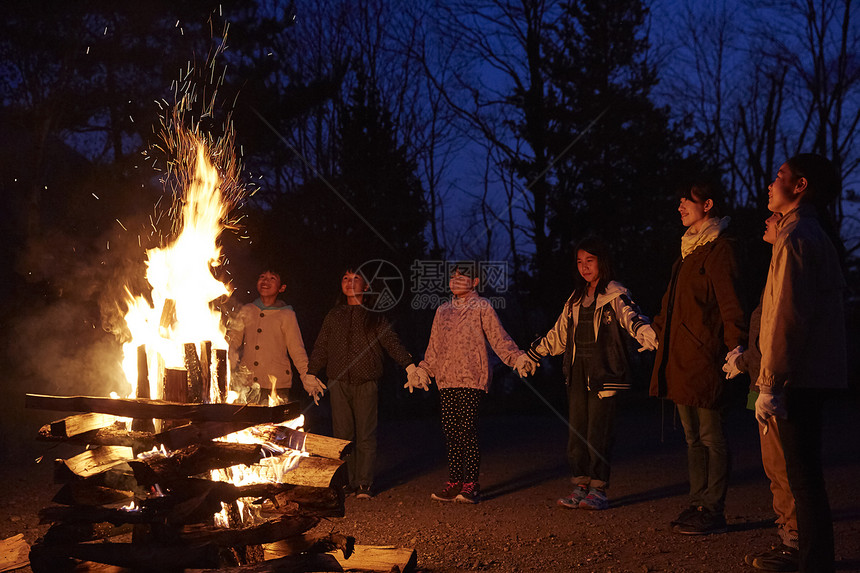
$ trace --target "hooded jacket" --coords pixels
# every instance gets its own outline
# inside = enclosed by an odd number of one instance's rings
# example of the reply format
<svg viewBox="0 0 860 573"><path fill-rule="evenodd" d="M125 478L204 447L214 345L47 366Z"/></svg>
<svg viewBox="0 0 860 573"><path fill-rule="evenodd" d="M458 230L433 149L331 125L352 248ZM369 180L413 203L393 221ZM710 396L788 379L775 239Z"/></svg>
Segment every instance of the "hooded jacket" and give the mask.
<svg viewBox="0 0 860 573"><path fill-rule="evenodd" d="M726 404L726 382L722 368L727 351L739 345L747 346L747 324L744 309L739 296L739 273L733 240L720 233L716 239L698 246L685 257L679 257L673 265L670 284L662 300L660 313L655 317L653 325L659 343L650 385L650 395L667 398L680 405L702 408L715 409Z"/></svg>
<svg viewBox="0 0 860 573"><path fill-rule="evenodd" d="M637 306L631 300L629 291L617 281L610 281L606 288L606 292L596 295L593 323L596 345L617 345L624 341L614 339L608 340L600 334L602 325L616 317L619 324L633 338L641 327L649 323L648 318L640 314ZM528 352L531 359L537 361L548 355L565 354L563 364L566 384L570 382L570 370L575 358L576 350L572 337L577 325L581 301L574 302L571 295L553 327L545 336L533 342ZM628 389L630 385L624 348L605 349L603 355L610 359L609 367L600 372L589 372L588 388L593 391Z"/></svg>

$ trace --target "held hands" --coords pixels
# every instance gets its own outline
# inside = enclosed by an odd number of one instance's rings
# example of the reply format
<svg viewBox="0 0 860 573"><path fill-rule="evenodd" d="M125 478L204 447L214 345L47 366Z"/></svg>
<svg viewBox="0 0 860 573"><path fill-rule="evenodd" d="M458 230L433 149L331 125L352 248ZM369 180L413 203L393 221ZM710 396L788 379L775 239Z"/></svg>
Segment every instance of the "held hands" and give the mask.
<svg viewBox="0 0 860 573"><path fill-rule="evenodd" d="M658 345L657 335L650 324L645 324L638 329L635 337L641 346L638 350L638 352L657 350Z"/></svg>
<svg viewBox="0 0 860 573"><path fill-rule="evenodd" d="M741 372L737 365L738 358L743 354L743 347L738 346L728 353L725 358L726 362L721 369L726 373L726 379L731 379L737 376Z"/></svg>
<svg viewBox="0 0 860 573"><path fill-rule="evenodd" d="M769 393L761 392L755 402L755 417L759 424L766 427L767 421L770 417L776 416L784 419L787 418L787 410L785 404L785 396L781 393Z"/></svg>
<svg viewBox="0 0 860 573"><path fill-rule="evenodd" d="M315 404L319 406L319 400L325 392L326 387L317 377L310 374L308 374L302 379L302 383L305 390L313 399Z"/></svg>
<svg viewBox="0 0 860 573"><path fill-rule="evenodd" d="M522 378L524 378L530 375L534 374L539 364L533 360L526 354L524 353L517 358L514 368L518 375Z"/></svg>
<svg viewBox="0 0 860 573"><path fill-rule="evenodd" d="M430 380L430 376L424 369L413 364L411 364L406 367L407 375L407 382L403 388L407 388L411 394L414 389L420 388L425 391L429 391Z"/></svg>

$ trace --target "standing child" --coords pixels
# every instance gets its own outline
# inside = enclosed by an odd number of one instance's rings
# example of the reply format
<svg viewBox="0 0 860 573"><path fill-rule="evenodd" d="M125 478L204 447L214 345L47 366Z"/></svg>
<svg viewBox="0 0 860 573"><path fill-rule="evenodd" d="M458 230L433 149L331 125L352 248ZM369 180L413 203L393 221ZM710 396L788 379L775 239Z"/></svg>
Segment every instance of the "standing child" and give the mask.
<svg viewBox="0 0 860 573"><path fill-rule="evenodd" d="M262 390L260 402L266 402L266 389L275 389L282 399L287 400L292 383L292 365L296 367L305 390L317 402L326 387L314 376L307 373L308 360L295 312L277 296L285 290L280 274L272 270L265 270L259 275L256 286L259 296L255 301L242 307L236 318L229 324L226 336L229 346L231 363L237 368L246 367L250 372L249 385L256 384Z"/></svg>
<svg viewBox="0 0 860 573"><path fill-rule="evenodd" d="M428 377L435 378L440 393L442 426L446 441L449 478L443 489L431 495L433 500L478 504L480 493L478 480L480 461L480 453L478 441L478 409L482 395L488 391L490 371L487 343L505 364L519 370L535 366L506 333L488 300L479 296L475 291L479 281L474 263L458 263L452 269L449 286L453 296L452 300L441 305L436 311L424 360L419 365L416 377L411 377L406 387L423 387L426 391Z"/></svg>
<svg viewBox="0 0 860 573"><path fill-rule="evenodd" d="M335 437L355 442L355 452L347 458L349 481L346 493L355 492L358 499L371 499L377 444L378 405L378 381L383 373L383 350L412 375L417 368L412 362L412 357L403 346L383 314L366 309L362 304L369 285L361 274L350 268L343 273L341 280L341 293L337 304L326 316L314 346L308 369L314 376L326 372L331 401L333 432Z"/></svg>
<svg viewBox="0 0 860 573"><path fill-rule="evenodd" d="M575 487L570 495L557 501L561 507L600 510L609 508L606 493L610 477L610 457L615 435L616 392L631 387L624 332L642 344L641 350L656 350L656 336L647 319L633 302L626 288L613 280L609 252L605 243L593 237L582 241L575 252L577 269L576 286L554 326L545 336L535 341L528 352L529 357L536 362L548 355L564 354L563 369L567 386L570 429L567 450L568 459L573 475L571 480Z"/></svg>
<svg viewBox="0 0 860 573"><path fill-rule="evenodd" d="M832 573L836 568L832 517L822 470L822 433L824 400L830 391L847 388L847 360L844 303L845 282L842 271L843 246L829 212L841 193L841 177L833 163L823 156L806 153L789 158L779 169L774 181L768 188L768 209L781 214L762 302L760 334L761 365L757 383L760 393L755 404L757 421L764 426L775 416L784 455L789 485L795 499L799 548L798 563L800 572Z"/></svg>

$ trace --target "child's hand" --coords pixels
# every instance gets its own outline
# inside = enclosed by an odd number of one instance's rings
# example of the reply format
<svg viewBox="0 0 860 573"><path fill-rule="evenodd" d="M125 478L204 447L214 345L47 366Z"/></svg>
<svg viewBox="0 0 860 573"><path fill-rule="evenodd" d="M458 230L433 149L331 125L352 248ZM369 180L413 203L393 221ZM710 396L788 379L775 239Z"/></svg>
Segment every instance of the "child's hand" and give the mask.
<svg viewBox="0 0 860 573"><path fill-rule="evenodd" d="M636 333L635 337L641 346L637 351L641 352L648 350L656 350L658 347L657 335L650 324L643 324Z"/></svg>
<svg viewBox="0 0 860 573"><path fill-rule="evenodd" d="M523 378L533 374L536 370L539 364L533 360L526 354L522 354L516 361L514 368L519 376Z"/></svg>
<svg viewBox="0 0 860 573"><path fill-rule="evenodd" d="M404 386L404 388L408 388L411 394L415 388L420 388L425 391L429 391L430 378L428 373L422 368L411 364L406 368L407 372L407 382Z"/></svg>
<svg viewBox="0 0 860 573"><path fill-rule="evenodd" d="M728 353L725 358L726 362L721 369L726 373L726 379L731 379L737 376L741 372L737 365L738 358L743 354L743 347L738 346Z"/></svg>
<svg viewBox="0 0 860 573"><path fill-rule="evenodd" d="M302 379L302 383L305 390L313 399L315 404L319 405L319 400L323 395L326 389L326 387L317 377L310 374L308 374Z"/></svg>

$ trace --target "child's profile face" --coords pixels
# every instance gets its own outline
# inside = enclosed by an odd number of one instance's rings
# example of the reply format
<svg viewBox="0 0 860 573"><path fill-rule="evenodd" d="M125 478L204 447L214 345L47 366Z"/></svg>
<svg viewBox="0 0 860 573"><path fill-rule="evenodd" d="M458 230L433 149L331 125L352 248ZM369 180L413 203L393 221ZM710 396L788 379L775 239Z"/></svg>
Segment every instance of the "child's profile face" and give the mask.
<svg viewBox="0 0 860 573"><path fill-rule="evenodd" d="M577 253L577 268L579 273L588 284L592 285L596 285L600 278L599 267L599 261L597 256L584 250L580 249Z"/></svg>
<svg viewBox="0 0 860 573"><path fill-rule="evenodd" d="M458 269L451 276L449 280L449 288L454 295L459 297L464 296L474 290L478 283L479 278L471 278L461 273Z"/></svg>
<svg viewBox="0 0 860 573"><path fill-rule="evenodd" d="M361 297L367 289L367 284L362 276L359 274L347 271L342 277L341 284L342 293L348 298L357 297Z"/></svg>
<svg viewBox="0 0 860 573"><path fill-rule="evenodd" d="M776 243L777 233L777 223L782 217L782 213L774 212L765 220L765 231L763 235L763 240L771 244Z"/></svg>
<svg viewBox="0 0 860 573"><path fill-rule="evenodd" d="M274 296L285 291L285 285L282 284L281 279L278 275L269 271L265 271L258 276L257 283L257 291L262 296Z"/></svg>

